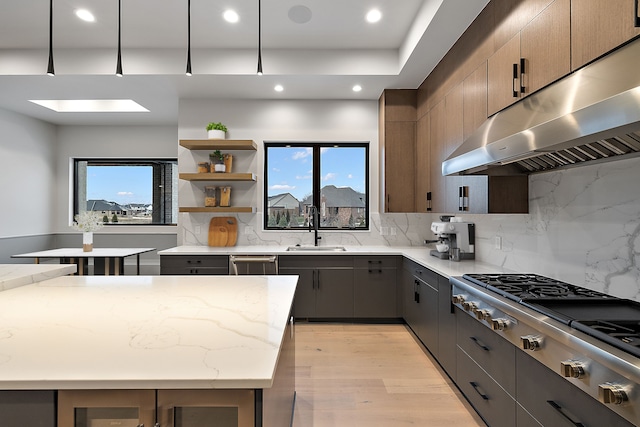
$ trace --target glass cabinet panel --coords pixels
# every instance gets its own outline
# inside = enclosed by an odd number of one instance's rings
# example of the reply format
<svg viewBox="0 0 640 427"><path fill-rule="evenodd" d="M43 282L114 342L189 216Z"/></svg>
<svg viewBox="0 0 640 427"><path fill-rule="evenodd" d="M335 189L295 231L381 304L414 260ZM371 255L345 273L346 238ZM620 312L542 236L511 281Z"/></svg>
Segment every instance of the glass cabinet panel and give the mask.
<svg viewBox="0 0 640 427"><path fill-rule="evenodd" d="M177 407L174 411L174 427L189 427L204 426L229 427L238 427L238 407Z"/></svg>
<svg viewBox="0 0 640 427"><path fill-rule="evenodd" d="M155 424L156 407L155 396L155 390L60 390L58 394L58 427L128 427L151 426Z"/></svg>
<svg viewBox="0 0 640 427"><path fill-rule="evenodd" d="M190 390L158 390L158 416L161 427L200 427L205 426L228 427L254 427L255 419L255 394L254 390L229 389L194 389Z"/></svg>

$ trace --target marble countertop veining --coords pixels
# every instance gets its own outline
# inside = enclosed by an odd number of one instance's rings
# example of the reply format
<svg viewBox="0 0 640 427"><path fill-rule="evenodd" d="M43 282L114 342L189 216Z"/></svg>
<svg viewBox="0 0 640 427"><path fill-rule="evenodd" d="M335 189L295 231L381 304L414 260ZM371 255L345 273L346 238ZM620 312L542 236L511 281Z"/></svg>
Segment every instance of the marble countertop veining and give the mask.
<svg viewBox="0 0 640 427"><path fill-rule="evenodd" d="M296 276L68 276L60 277L0 293L0 389L94 389L169 388L267 388L271 387L297 284Z"/></svg>
<svg viewBox="0 0 640 427"><path fill-rule="evenodd" d="M465 260L458 262L439 259L430 255L430 248L425 246L421 247L355 246L344 246L347 251L315 251L311 250L299 251L287 251L287 247L277 246L245 246L223 247L195 246L179 246L157 252L161 255L255 255L260 254L304 256L309 255L336 255L340 256L359 255L402 255L444 276L457 276L467 273L492 273L509 272L505 268L483 262L472 260Z"/></svg>
<svg viewBox="0 0 640 427"><path fill-rule="evenodd" d="M75 264L67 264L63 265L57 264L0 264L0 291L3 291L57 277L76 273L77 268Z"/></svg>

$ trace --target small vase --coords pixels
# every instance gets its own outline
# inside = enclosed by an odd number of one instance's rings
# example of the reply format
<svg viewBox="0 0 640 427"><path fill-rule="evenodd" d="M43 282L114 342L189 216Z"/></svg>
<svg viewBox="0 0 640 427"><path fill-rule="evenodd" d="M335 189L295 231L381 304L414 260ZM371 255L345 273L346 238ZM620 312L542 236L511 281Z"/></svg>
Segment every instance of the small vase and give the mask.
<svg viewBox="0 0 640 427"><path fill-rule="evenodd" d="M83 232L83 251L86 252L91 252L93 249L93 233L91 232Z"/></svg>
<svg viewBox="0 0 640 427"><path fill-rule="evenodd" d="M211 129L213 130L208 130L208 139L225 139L226 137L226 132L216 129Z"/></svg>

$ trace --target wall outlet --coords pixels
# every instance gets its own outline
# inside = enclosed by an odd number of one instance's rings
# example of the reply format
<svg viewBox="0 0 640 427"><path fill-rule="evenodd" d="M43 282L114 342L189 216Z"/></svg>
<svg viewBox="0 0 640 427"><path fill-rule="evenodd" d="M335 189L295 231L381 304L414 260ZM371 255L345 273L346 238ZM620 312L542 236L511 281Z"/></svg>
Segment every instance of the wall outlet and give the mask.
<svg viewBox="0 0 640 427"><path fill-rule="evenodd" d="M199 235L201 232L201 227L200 225L196 225L195 227L194 225L194 234Z"/></svg>
<svg viewBox="0 0 640 427"><path fill-rule="evenodd" d="M249 226L246 226L244 229L244 233L245 235L249 234L253 234L254 232L254 231L253 227Z"/></svg>
<svg viewBox="0 0 640 427"><path fill-rule="evenodd" d="M494 249L499 250L503 249L502 248L502 240L501 236L495 236L494 239Z"/></svg>
<svg viewBox="0 0 640 427"><path fill-rule="evenodd" d="M396 229L395 227L391 227L390 230L390 234L391 236L395 236L396 234Z"/></svg>
<svg viewBox="0 0 640 427"><path fill-rule="evenodd" d="M380 235L385 236L389 234L389 228L387 227L381 227L380 230Z"/></svg>

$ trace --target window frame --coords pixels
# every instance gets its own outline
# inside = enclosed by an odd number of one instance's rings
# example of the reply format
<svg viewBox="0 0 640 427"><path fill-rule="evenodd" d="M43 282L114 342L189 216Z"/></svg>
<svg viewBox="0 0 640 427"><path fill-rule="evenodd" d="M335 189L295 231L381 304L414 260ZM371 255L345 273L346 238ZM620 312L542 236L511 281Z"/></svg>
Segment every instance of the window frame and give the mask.
<svg viewBox="0 0 640 427"><path fill-rule="evenodd" d="M149 166L153 167L159 164L166 168L170 164L175 164L174 168L176 176L166 179L166 173L162 181L163 189L168 187L173 189L172 180L178 178L178 158L84 158L73 158L73 183L72 208L71 223L80 210L79 201L79 168L80 162L87 162L87 166ZM123 226L127 227L138 226L146 227L151 226L177 226L178 219L176 215L172 222L157 222L143 223L119 223L115 224L110 222L103 225L107 226ZM155 201L156 197L163 197L163 205L167 203L165 198L152 189L152 202L155 211ZM176 187L176 194L172 198L177 205L178 201L177 186Z"/></svg>
<svg viewBox="0 0 640 427"><path fill-rule="evenodd" d="M365 188L364 195L365 206L364 206L366 222L364 227L331 227L319 225L319 230L328 231L370 231L370 142L365 141L349 142L268 142L264 141L264 170L263 229L267 231L301 231L308 232L307 228L301 227L293 228L273 226L268 226L269 216L269 194L268 190L269 184L268 176L269 170L268 157L268 149L274 147L312 148L312 194L313 206L320 207L322 182L321 177L321 171L320 152L322 148L364 148L365 152Z"/></svg>

